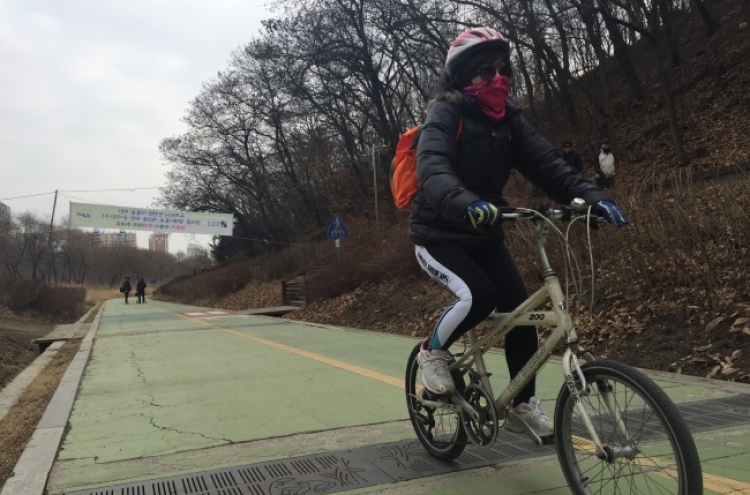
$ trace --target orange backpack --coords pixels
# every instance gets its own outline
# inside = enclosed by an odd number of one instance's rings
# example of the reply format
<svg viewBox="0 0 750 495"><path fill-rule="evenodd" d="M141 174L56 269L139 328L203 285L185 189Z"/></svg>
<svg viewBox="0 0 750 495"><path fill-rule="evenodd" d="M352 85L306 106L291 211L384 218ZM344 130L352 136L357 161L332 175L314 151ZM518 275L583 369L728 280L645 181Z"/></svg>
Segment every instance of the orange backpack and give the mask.
<svg viewBox="0 0 750 495"><path fill-rule="evenodd" d="M402 210L409 209L412 201L418 192L418 186L416 169L417 155L417 146L421 134L422 126L418 125L410 129L401 135L395 152L395 156L391 164L390 175L390 185L394 201L397 207ZM463 117L460 117L456 139L457 141L463 129Z"/></svg>

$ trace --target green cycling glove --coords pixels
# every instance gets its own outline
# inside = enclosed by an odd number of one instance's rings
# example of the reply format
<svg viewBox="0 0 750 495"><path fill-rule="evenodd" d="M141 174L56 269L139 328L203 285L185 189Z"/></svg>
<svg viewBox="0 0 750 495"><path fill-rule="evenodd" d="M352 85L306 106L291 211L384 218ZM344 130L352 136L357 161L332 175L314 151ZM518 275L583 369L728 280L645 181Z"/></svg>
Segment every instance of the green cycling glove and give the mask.
<svg viewBox="0 0 750 495"><path fill-rule="evenodd" d="M495 224L500 216L496 206L486 201L475 201L468 206L466 210L466 217L475 229L481 226L490 226Z"/></svg>

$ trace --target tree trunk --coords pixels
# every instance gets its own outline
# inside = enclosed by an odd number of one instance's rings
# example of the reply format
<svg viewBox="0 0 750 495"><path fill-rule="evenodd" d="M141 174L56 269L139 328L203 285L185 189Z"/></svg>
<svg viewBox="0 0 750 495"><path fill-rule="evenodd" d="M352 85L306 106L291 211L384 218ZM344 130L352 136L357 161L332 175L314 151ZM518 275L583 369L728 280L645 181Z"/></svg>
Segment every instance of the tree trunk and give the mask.
<svg viewBox="0 0 750 495"><path fill-rule="evenodd" d="M536 122L538 118L535 105L534 92L534 88L533 83L527 68L525 60L522 53L518 51L519 68L524 79L524 83L526 87L526 94L529 107L529 114L532 122Z"/></svg>
<svg viewBox="0 0 750 495"><path fill-rule="evenodd" d="M612 21L606 14L603 19L613 45L613 48L616 60L625 73L627 83L636 100L641 102L644 94L642 85L629 56L629 48L622 36L616 23Z"/></svg>
<svg viewBox="0 0 750 495"><path fill-rule="evenodd" d="M658 41L655 49L656 61L660 83L668 118L670 130L678 165L683 167L689 165L689 160L684 147L681 130L679 125L674 97L672 93L671 85L668 71L661 56L663 50L659 50ZM662 45L666 45L666 41L662 41ZM668 50L668 45L663 47Z"/></svg>
<svg viewBox="0 0 750 495"><path fill-rule="evenodd" d="M703 20L706 31L706 36L709 37L717 32L719 28L719 23L711 13L707 6L703 0L693 0L696 7ZM746 6L748 3L746 0Z"/></svg>
<svg viewBox="0 0 750 495"><path fill-rule="evenodd" d="M657 4L659 16L662 22L662 27L668 46L673 68L681 66L681 58L679 53L678 30L677 26L675 24L674 15L670 3L666 0L658 0Z"/></svg>

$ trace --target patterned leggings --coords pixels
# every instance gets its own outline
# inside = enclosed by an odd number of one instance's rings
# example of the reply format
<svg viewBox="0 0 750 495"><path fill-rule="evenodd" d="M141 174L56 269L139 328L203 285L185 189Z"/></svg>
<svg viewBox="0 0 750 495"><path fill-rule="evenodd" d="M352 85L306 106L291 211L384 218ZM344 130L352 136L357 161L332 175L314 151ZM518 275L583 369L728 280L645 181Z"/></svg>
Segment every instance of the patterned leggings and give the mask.
<svg viewBox="0 0 750 495"><path fill-rule="evenodd" d="M508 312L514 309L528 297L520 274L505 246L501 243L494 246L474 249L453 242L444 242L426 246L416 246L415 251L419 264L431 278L453 293L457 299L445 309L436 325L428 347L432 349L448 349L457 339L486 318L496 307L499 312ZM505 337L505 353L511 380L538 349L538 336L536 326L519 326L510 331ZM535 379L532 379L514 400L514 405L525 402L535 394Z"/></svg>

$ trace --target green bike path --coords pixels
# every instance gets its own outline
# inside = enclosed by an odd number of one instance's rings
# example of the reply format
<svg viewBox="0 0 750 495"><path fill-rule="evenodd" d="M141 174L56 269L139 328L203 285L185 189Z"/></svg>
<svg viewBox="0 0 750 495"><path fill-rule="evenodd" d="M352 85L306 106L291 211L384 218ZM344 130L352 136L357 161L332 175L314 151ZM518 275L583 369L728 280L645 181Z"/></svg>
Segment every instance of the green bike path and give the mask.
<svg viewBox="0 0 750 495"><path fill-rule="evenodd" d="M360 331L261 316L220 315L205 308L149 301L146 305L126 304L119 300L106 302L91 353L69 420L69 426L49 477L47 489L51 495L109 486L316 453L331 452L414 438L405 408L402 382L407 357L417 340L379 333ZM502 485L504 493L569 492L555 457L544 458L359 490L357 493L480 493ZM750 417L746 425L700 433L696 438L706 474L708 493L750 495ZM658 382L676 403L734 396L741 386L702 380L690 381L664 375ZM550 362L539 375L537 393L551 414L562 379L559 365ZM487 357L497 391L509 381L503 355L492 353Z"/></svg>

